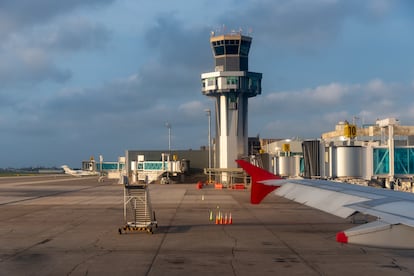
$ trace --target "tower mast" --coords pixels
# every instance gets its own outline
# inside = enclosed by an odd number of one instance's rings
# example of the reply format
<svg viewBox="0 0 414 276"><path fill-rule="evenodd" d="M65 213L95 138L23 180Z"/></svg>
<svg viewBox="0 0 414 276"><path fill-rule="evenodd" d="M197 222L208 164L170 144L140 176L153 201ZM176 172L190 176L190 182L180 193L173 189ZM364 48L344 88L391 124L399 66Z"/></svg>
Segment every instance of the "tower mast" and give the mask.
<svg viewBox="0 0 414 276"><path fill-rule="evenodd" d="M248 56L252 40L250 36L245 36L240 33L233 33L221 35L215 35L213 32L210 38L210 42L215 62L215 71L201 74L202 84L202 94L216 99L216 148L217 164L220 169L229 169L238 167L235 160L248 155L248 98L261 94L261 84L262 74L248 71ZM224 183L228 181L226 173L222 174L222 182Z"/></svg>

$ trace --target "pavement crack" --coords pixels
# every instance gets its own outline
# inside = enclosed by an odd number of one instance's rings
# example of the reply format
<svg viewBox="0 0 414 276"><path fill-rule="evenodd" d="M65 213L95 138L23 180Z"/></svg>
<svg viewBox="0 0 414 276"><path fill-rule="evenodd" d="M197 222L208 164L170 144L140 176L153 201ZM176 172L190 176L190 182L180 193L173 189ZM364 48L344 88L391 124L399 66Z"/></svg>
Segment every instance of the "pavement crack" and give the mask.
<svg viewBox="0 0 414 276"><path fill-rule="evenodd" d="M230 260L230 264L232 269L233 275L237 275L236 273L236 269L234 265L234 262L236 258L236 254L235 253L238 247L238 239L230 234L224 226L223 229L223 230L226 236L233 240L233 245L231 249L232 259Z"/></svg>
<svg viewBox="0 0 414 276"><path fill-rule="evenodd" d="M289 250L304 264L317 274L320 275L324 275L324 273L315 265L310 262L297 251L287 242L284 240L268 226L264 223L249 209L245 208L252 216L254 218L270 233L280 242Z"/></svg>
<svg viewBox="0 0 414 276"><path fill-rule="evenodd" d="M167 228L163 234L162 238L151 261L149 266L148 269L144 275L148 276L149 275L150 275L152 269L160 253L162 247L166 239L167 235L172 227L172 224L173 222L176 218L178 210L180 210L181 207L185 196L187 192L181 197L181 199L175 210L175 211L168 224Z"/></svg>

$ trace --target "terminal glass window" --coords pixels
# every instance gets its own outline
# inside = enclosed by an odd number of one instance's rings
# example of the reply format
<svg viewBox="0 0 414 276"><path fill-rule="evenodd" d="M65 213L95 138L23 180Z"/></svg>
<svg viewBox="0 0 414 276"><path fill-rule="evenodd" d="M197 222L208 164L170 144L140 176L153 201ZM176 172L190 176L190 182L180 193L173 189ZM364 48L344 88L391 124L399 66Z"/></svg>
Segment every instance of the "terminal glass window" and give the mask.
<svg viewBox="0 0 414 276"><path fill-rule="evenodd" d="M224 54L224 49L225 51L224 45L225 45L224 41L215 41L213 42L212 43L213 47L215 56L225 55Z"/></svg>
<svg viewBox="0 0 414 276"><path fill-rule="evenodd" d="M244 56L248 56L249 51L250 47L250 43L251 42L247 41L242 40L241 42L240 49L240 55Z"/></svg>
<svg viewBox="0 0 414 276"><path fill-rule="evenodd" d="M229 105L228 103L229 110L237 110L237 96L234 94L229 94Z"/></svg>
<svg viewBox="0 0 414 276"><path fill-rule="evenodd" d="M258 79L251 77L249 80L249 89L253 90L257 90L258 88Z"/></svg>
<svg viewBox="0 0 414 276"><path fill-rule="evenodd" d="M214 48L215 56L225 55L224 54L224 46L220 45L222 46L215 46Z"/></svg>
<svg viewBox="0 0 414 276"><path fill-rule="evenodd" d="M237 85L238 83L238 77L227 77L227 85Z"/></svg>
<svg viewBox="0 0 414 276"><path fill-rule="evenodd" d="M215 85L215 78L208 78L207 81L207 86L211 86Z"/></svg>
<svg viewBox="0 0 414 276"><path fill-rule="evenodd" d="M231 55L237 55L239 51L239 46L237 45L226 45L225 51L226 49L226 54Z"/></svg>

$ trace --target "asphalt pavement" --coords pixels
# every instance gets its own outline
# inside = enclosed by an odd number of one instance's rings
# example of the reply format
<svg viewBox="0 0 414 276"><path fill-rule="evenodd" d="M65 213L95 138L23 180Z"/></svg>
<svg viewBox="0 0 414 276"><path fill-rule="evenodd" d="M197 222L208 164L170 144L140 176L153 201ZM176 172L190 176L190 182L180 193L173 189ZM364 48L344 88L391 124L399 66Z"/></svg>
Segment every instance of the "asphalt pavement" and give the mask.
<svg viewBox="0 0 414 276"><path fill-rule="evenodd" d="M138 231L120 235L118 231L125 223L123 213L124 200L123 186L112 180L98 181L97 177L77 178L62 176L41 176L37 177L14 177L0 178L0 275L227 275L414 275L414 250L391 250L339 244L335 240L336 233L354 226L350 220L345 220L273 195L268 195L261 205L249 204L249 190L217 190L211 185L198 190L196 184L149 184L152 206L156 214L157 226L152 234ZM219 212L227 217L227 224L216 224L216 216Z"/></svg>

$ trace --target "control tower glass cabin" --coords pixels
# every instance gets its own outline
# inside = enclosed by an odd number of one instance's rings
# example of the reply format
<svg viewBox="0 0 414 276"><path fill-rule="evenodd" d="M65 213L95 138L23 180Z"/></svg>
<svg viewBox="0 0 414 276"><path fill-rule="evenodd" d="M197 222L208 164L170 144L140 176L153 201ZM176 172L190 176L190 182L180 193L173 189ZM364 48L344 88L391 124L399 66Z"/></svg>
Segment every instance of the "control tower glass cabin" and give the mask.
<svg viewBox="0 0 414 276"><path fill-rule="evenodd" d="M202 84L202 94L216 99L216 163L218 168L237 168L236 159L247 156L248 152L248 98L261 94L261 85L262 73L248 72L248 56L252 38L238 33L234 33L216 36L213 32L210 41L215 61L215 71L201 74Z"/></svg>

